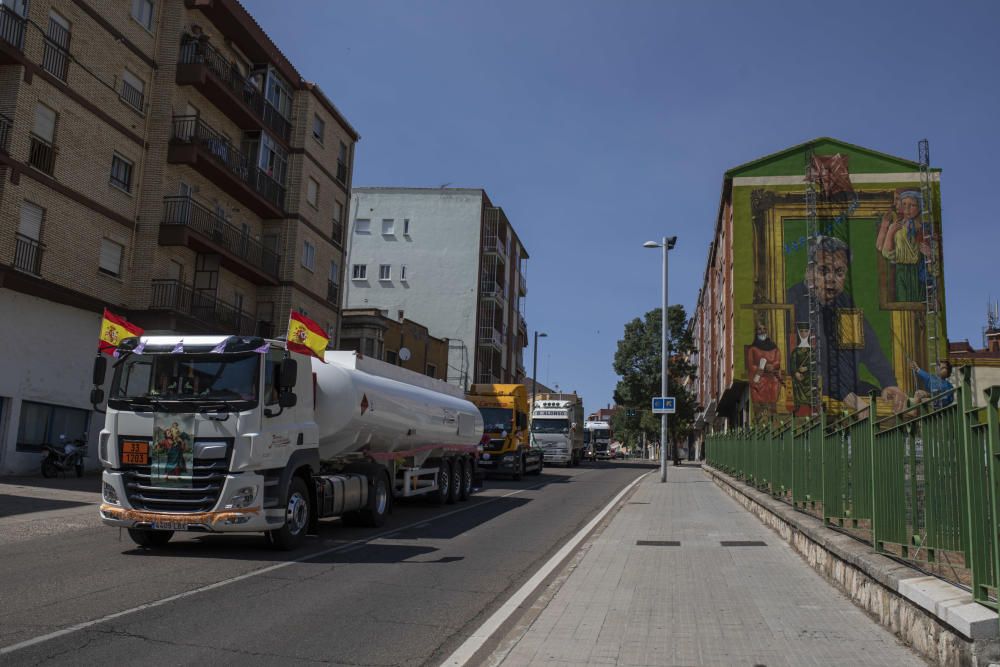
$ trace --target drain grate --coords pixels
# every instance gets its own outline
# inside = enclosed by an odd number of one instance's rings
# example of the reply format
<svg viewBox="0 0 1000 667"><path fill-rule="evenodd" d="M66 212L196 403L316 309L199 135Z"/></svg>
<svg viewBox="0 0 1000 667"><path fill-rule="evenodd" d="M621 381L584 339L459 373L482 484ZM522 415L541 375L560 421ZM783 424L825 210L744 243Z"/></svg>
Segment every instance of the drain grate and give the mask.
<svg viewBox="0 0 1000 667"><path fill-rule="evenodd" d="M660 540L638 540L635 545L642 546L679 546L681 545L680 541Z"/></svg>
<svg viewBox="0 0 1000 667"><path fill-rule="evenodd" d="M720 545L724 547L744 547L767 546L765 542L756 540L734 540L730 541L720 541Z"/></svg>

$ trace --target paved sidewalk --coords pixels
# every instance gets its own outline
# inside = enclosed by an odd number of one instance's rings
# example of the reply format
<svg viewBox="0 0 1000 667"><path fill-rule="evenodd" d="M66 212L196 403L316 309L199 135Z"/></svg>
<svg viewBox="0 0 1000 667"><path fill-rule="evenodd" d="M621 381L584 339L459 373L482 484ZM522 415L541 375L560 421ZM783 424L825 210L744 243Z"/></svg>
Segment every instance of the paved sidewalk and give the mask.
<svg viewBox="0 0 1000 667"><path fill-rule="evenodd" d="M503 665L767 665L922 665L926 664L821 578L779 537L717 488L700 469L693 466L668 469L668 484L659 484L658 471L648 475L598 538L575 561L575 566L559 589L502 661ZM720 541L763 541L767 546L721 546ZM637 545L637 541L679 541L679 546Z"/></svg>

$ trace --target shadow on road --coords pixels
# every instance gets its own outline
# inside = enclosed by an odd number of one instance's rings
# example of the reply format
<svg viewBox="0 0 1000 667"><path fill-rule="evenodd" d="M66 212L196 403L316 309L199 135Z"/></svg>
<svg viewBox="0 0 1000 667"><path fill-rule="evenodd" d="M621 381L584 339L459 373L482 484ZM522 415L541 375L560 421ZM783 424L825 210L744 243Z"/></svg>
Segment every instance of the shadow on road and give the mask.
<svg viewBox="0 0 1000 667"><path fill-rule="evenodd" d="M5 494L0 494L0 518L24 514L35 513L68 508L92 505L92 503L31 497L16 496Z"/></svg>
<svg viewBox="0 0 1000 667"><path fill-rule="evenodd" d="M477 527L508 512L523 506L531 501L530 499L509 497L494 499L477 511L464 512L448 517L448 521L441 521L405 529L386 535L384 539L400 540L421 539L451 539L469 530Z"/></svg>
<svg viewBox="0 0 1000 667"><path fill-rule="evenodd" d="M0 485L9 486L17 486L38 489L46 489L100 493L101 489L101 475L100 471L86 473L83 477L77 478L71 471L68 477L45 478L41 476L8 476L0 477Z"/></svg>

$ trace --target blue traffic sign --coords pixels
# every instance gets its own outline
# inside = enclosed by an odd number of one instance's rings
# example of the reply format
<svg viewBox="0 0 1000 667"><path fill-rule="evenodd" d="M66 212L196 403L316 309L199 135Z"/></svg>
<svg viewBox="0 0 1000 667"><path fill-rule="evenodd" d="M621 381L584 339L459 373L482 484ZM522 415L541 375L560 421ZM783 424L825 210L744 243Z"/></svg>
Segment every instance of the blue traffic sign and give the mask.
<svg viewBox="0 0 1000 667"><path fill-rule="evenodd" d="M675 414L675 397L654 397L652 400L652 414Z"/></svg>

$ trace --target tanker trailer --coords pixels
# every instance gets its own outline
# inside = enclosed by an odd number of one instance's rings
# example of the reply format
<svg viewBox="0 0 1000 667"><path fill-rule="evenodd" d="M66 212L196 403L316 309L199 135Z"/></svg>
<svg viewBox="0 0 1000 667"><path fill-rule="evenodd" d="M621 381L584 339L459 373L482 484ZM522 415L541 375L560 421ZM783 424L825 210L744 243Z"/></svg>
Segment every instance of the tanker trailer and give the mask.
<svg viewBox="0 0 1000 667"><path fill-rule="evenodd" d="M282 549L296 548L307 533L316 533L320 518L340 517L349 524L382 526L395 498L425 495L442 504L468 499L472 491L483 424L479 411L452 385L351 352L325 352L328 363L284 350L284 343L255 337L170 335L126 340L114 362L104 426L99 439L99 457L103 467L101 517L105 524L127 528L135 543L150 548L166 545L175 531L264 533L271 544ZM100 386L107 374L107 358L95 360L93 400L95 407L105 399Z"/></svg>

